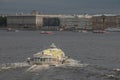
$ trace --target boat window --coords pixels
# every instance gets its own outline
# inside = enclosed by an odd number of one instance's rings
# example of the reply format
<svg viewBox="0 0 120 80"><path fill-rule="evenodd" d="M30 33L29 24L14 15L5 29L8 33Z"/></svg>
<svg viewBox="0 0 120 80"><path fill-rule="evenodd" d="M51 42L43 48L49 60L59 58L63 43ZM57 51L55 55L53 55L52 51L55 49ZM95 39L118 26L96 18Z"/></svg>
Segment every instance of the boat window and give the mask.
<svg viewBox="0 0 120 80"><path fill-rule="evenodd" d="M38 62L40 62L40 58L34 58L33 61Z"/></svg>
<svg viewBox="0 0 120 80"><path fill-rule="evenodd" d="M45 58L45 62L48 62L48 58Z"/></svg>
<svg viewBox="0 0 120 80"><path fill-rule="evenodd" d="M41 58L41 61L45 61L45 58Z"/></svg>

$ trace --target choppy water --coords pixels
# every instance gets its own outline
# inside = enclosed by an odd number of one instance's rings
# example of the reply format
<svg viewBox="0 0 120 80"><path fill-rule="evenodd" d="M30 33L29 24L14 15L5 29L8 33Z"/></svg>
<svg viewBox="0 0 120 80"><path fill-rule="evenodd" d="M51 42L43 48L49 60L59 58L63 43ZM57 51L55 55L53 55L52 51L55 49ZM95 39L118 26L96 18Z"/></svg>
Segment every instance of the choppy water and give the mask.
<svg viewBox="0 0 120 80"><path fill-rule="evenodd" d="M6 67L5 63L13 65L11 67L13 68L4 69L0 69L0 80L120 80L120 33L107 33L103 34L87 33L66 32L54 32L54 34L50 35L40 34L40 32L38 31L26 31L12 32L0 31L0 66ZM39 67L23 65L24 62L26 58L32 56L33 54L49 47L49 45L54 42L59 48L63 49L66 55L76 60L69 66L51 67ZM35 71L32 71L28 70L32 67L34 67L33 70ZM9 66L10 65L6 66L9 67ZM21 64L20 66L18 65Z"/></svg>

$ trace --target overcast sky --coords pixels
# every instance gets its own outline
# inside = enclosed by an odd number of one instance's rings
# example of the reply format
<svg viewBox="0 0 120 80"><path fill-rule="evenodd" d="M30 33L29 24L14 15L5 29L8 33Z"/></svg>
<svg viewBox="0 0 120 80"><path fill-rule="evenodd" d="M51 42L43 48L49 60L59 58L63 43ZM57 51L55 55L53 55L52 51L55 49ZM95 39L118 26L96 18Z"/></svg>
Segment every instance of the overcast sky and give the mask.
<svg viewBox="0 0 120 80"><path fill-rule="evenodd" d="M0 0L0 13L21 13L21 12L25 13L29 13L33 10L37 10L43 13L58 14L86 14L84 13L90 14L94 14L111 13L116 13L116 14L120 13L120 0Z"/></svg>

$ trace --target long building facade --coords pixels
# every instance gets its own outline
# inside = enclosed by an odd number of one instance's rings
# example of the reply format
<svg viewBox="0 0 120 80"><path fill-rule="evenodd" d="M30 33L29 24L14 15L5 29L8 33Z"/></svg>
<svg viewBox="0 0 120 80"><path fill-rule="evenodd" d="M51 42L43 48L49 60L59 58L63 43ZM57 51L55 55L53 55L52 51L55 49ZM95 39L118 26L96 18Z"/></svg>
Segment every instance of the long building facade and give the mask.
<svg viewBox="0 0 120 80"><path fill-rule="evenodd" d="M14 16L8 16L7 19L7 27L11 28L26 29L38 29L36 30L43 29L49 29L54 28L55 29L57 25L57 28L60 24L60 21L59 16L55 15L16 15Z"/></svg>
<svg viewBox="0 0 120 80"><path fill-rule="evenodd" d="M90 18L91 20L91 16L85 15L76 15L72 16L64 16L61 18L60 19L61 25L60 23L61 27L63 27L65 29L75 30L79 30L82 29L80 30L87 29L91 29L92 28L91 26L91 22Z"/></svg>
<svg viewBox="0 0 120 80"><path fill-rule="evenodd" d="M7 17L5 16L0 15L0 28L2 28L6 27L7 23Z"/></svg>
<svg viewBox="0 0 120 80"><path fill-rule="evenodd" d="M120 15L117 15L117 27L119 27L120 29Z"/></svg>
<svg viewBox="0 0 120 80"><path fill-rule="evenodd" d="M15 28L24 29L22 28L29 29L36 29L37 27L36 20L36 16L34 15L17 15L13 16L8 16L7 19L7 27L11 28Z"/></svg>
<svg viewBox="0 0 120 80"><path fill-rule="evenodd" d="M92 20L92 29L95 30L103 30L109 28L116 28L118 24L117 21L118 20L116 15L94 15L91 20Z"/></svg>
<svg viewBox="0 0 120 80"><path fill-rule="evenodd" d="M85 30L83 29L90 30L103 30L107 28L113 28L120 27L120 15L93 15L94 16L88 15L53 15L37 14L29 14L27 15L23 14L21 15L11 15L7 16L7 27L9 28L26 29L43 30L60 30L62 28L64 30Z"/></svg>

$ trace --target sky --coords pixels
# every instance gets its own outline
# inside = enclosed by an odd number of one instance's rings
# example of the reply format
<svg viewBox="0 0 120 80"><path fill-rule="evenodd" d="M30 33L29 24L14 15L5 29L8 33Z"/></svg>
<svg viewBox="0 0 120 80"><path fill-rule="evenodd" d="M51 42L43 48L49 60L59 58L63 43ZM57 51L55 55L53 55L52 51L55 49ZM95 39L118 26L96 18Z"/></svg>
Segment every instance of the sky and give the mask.
<svg viewBox="0 0 120 80"><path fill-rule="evenodd" d="M37 10L42 13L53 14L108 14L106 13L113 14L119 14L120 12L120 0L0 0L0 13L14 13L12 14L17 13L29 13L33 10Z"/></svg>

